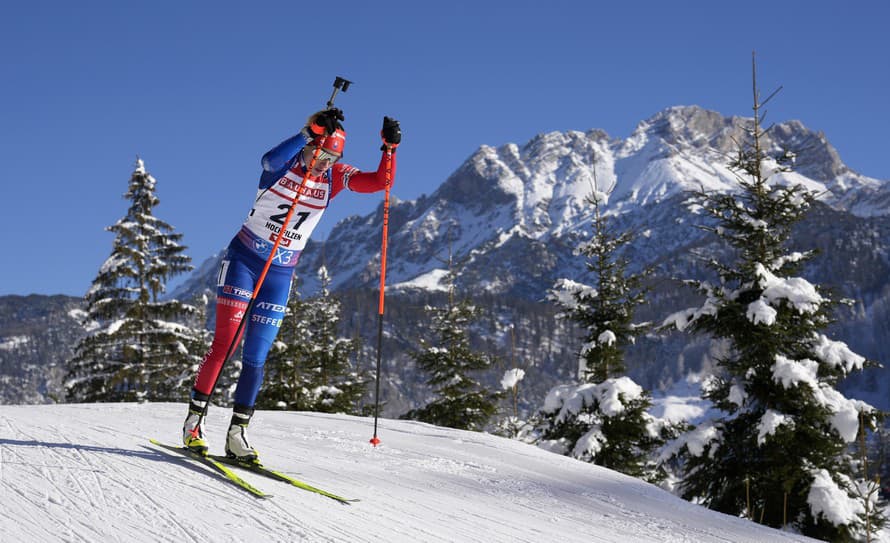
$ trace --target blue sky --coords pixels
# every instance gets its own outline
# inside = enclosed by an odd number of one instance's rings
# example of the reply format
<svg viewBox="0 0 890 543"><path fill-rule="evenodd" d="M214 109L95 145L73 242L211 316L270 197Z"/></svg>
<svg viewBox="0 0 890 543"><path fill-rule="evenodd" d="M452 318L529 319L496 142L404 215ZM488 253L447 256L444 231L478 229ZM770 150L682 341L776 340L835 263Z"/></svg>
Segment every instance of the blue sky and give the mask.
<svg viewBox="0 0 890 543"><path fill-rule="evenodd" d="M111 249L113 236L103 229L123 216L128 204L122 197L138 154L158 181L156 215L181 232L195 266L226 245L249 210L260 170L260 155L299 129L309 114L325 105L338 74L356 83L336 100L346 113L347 162L368 170L377 166L381 118L386 114L401 120L404 137L393 195L404 200L431 193L480 145L521 144L542 132L601 128L615 138L628 137L639 122L672 105L698 105L729 115L751 115L750 52L757 50L758 76L764 96L781 85L784 90L769 103L769 121L797 120L824 133L850 168L872 177L890 180L890 161L886 158L890 117L890 40L886 33L890 3L882 1L608 2L580 1L320 2L34 1L6 3L0 16L0 218L5 252L0 272L0 294L84 294ZM315 234L319 240L343 217L372 212L383 196L344 194L336 199Z"/></svg>

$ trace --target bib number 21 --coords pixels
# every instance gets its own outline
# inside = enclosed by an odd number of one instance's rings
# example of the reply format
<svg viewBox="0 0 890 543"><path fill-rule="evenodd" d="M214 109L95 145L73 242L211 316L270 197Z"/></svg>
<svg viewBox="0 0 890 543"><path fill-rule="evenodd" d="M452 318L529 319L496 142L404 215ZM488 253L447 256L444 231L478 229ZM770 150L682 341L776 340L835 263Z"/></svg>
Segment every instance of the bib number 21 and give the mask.
<svg viewBox="0 0 890 543"><path fill-rule="evenodd" d="M292 206L288 204L282 204L277 207L285 212L274 215L270 215L269 219L274 222L280 225L284 225L284 221ZM298 231L302 224L307 220L310 215L310 212L304 212L297 212L298 219L292 228L293 231Z"/></svg>

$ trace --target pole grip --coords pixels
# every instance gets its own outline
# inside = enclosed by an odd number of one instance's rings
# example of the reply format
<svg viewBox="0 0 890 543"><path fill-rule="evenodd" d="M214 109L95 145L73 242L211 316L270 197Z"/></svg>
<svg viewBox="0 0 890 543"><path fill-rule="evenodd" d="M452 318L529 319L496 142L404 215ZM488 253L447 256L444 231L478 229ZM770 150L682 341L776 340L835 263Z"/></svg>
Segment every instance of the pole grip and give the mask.
<svg viewBox="0 0 890 543"><path fill-rule="evenodd" d="M334 89L330 98L327 103L327 108L333 107L334 99L336 95L339 90L346 92L352 82L345 79L337 75L333 84Z"/></svg>
<svg viewBox="0 0 890 543"><path fill-rule="evenodd" d="M388 231L390 200L390 193L392 181L392 150L387 148L386 152L385 181L385 191L383 211L382 239L381 260L381 268L379 290L379 315L384 315L384 310L385 288L386 278L388 239Z"/></svg>

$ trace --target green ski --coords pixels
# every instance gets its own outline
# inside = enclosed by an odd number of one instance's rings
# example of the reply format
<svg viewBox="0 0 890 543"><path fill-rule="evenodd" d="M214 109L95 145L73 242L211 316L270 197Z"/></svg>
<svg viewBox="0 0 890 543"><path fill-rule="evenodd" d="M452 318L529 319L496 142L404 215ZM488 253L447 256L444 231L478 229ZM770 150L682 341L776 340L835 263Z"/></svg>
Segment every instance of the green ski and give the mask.
<svg viewBox="0 0 890 543"><path fill-rule="evenodd" d="M217 473L223 476L225 480L259 498L267 498L271 496L254 487L222 463L211 457L198 454L183 447L174 446L162 443L154 439L150 439L151 443L169 452L177 453L183 456L194 460L212 469Z"/></svg>
<svg viewBox="0 0 890 543"><path fill-rule="evenodd" d="M304 482L285 474L266 467L258 463L239 462L238 460L226 456L214 455L209 455L209 458L217 462L244 469L263 476L290 484L298 488L318 494L335 500L343 504L347 505L360 500L346 498L310 485Z"/></svg>

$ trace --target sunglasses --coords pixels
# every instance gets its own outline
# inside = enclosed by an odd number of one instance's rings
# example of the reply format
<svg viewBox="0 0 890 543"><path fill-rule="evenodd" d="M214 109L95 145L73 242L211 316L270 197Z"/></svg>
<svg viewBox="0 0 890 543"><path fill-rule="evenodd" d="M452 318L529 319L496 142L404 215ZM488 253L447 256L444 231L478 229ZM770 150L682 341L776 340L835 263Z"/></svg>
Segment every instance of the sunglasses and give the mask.
<svg viewBox="0 0 890 543"><path fill-rule="evenodd" d="M323 162L327 161L333 164L337 162L341 157L341 155L329 152L322 149L323 150L319 150L316 160L318 162ZM311 162L311 157L314 152L314 148L307 146L307 149L310 153L307 159Z"/></svg>

